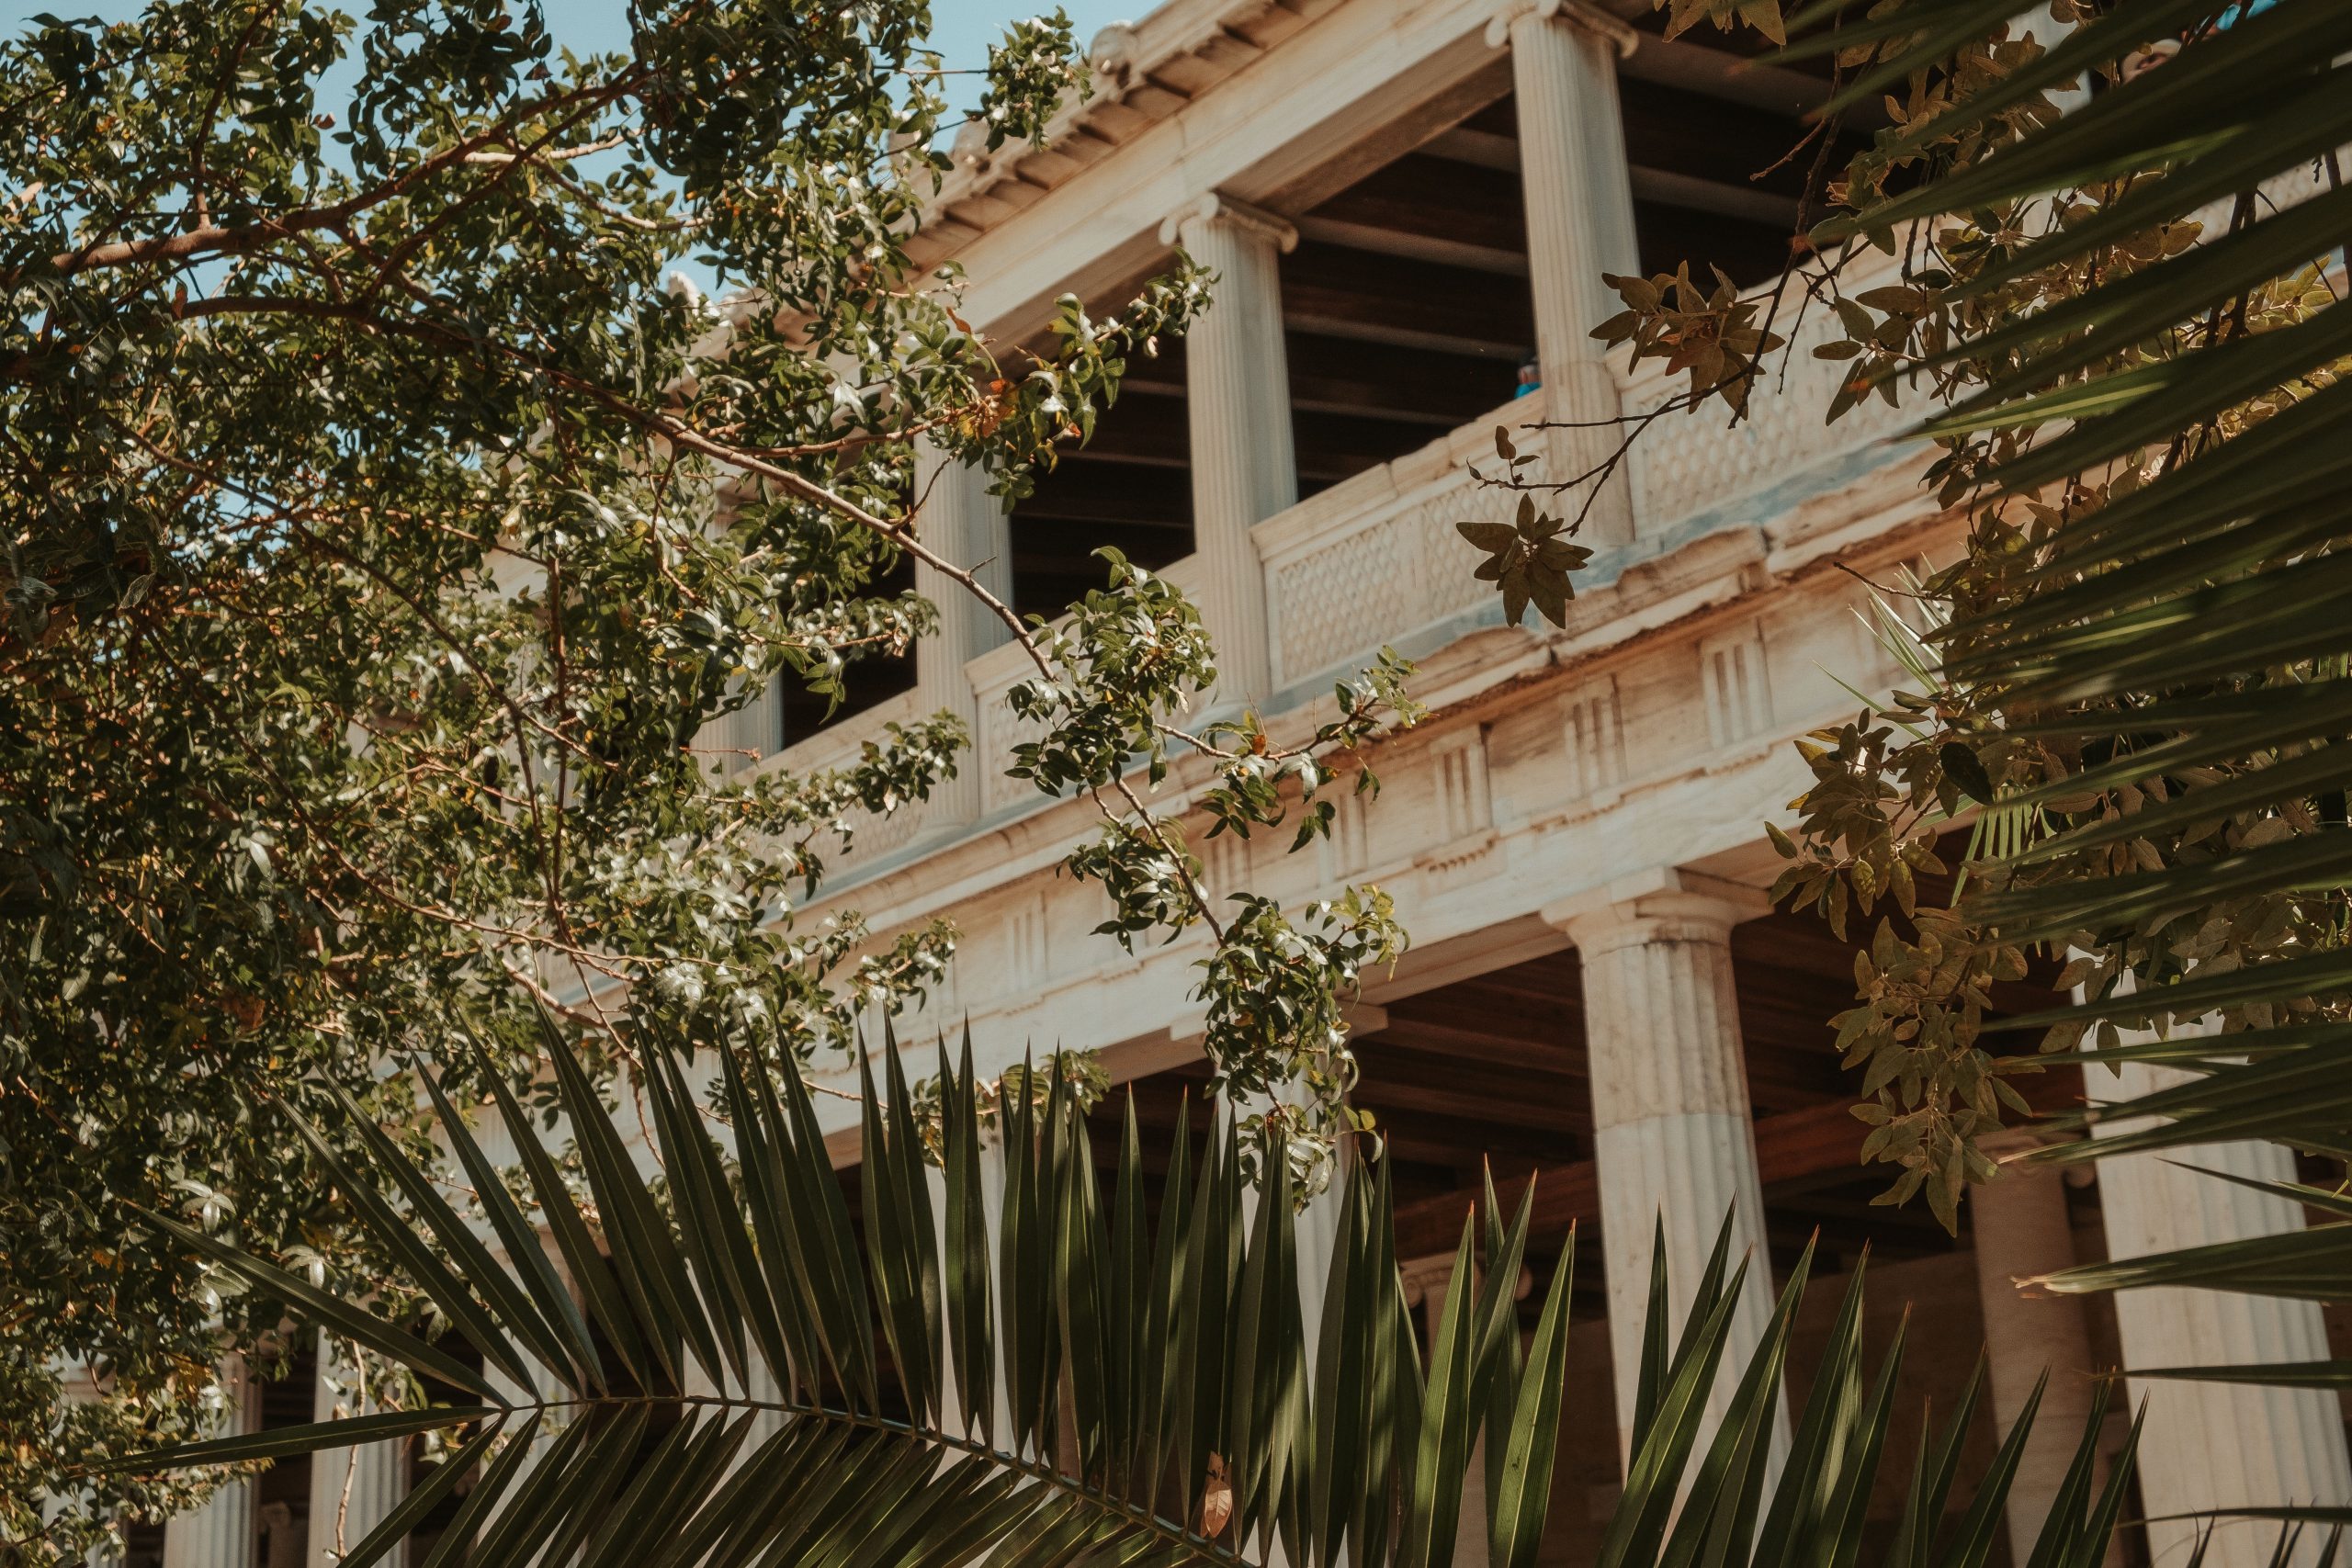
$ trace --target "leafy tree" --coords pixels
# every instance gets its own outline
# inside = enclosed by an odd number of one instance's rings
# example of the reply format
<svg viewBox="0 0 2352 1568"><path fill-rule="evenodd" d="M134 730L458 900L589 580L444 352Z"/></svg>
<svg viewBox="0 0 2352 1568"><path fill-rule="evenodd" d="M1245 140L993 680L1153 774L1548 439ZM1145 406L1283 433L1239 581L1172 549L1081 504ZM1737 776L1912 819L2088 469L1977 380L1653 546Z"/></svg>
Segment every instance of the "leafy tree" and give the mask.
<svg viewBox="0 0 2352 1568"><path fill-rule="evenodd" d="M470 1486L435 1560L464 1540L467 1563L831 1564L1267 1563L1443 1566L1453 1560L1466 1464L1483 1436L1490 1561L1512 1568L1536 1562L1562 1427L1579 1416L1565 1388L1573 1243L1555 1268L1525 1341L1516 1299L1532 1203L1465 1216L1454 1269L1480 1287L1449 1292L1425 1367L1396 1263L1385 1160L1351 1165L1319 1320L1309 1341L1285 1161L1249 1192L1234 1117L1215 1115L1197 1172L1181 1118L1153 1222L1133 1111L1106 1189L1069 1081L1005 1102L1003 1214L992 1231L981 1196L982 1122L967 1039L959 1069L940 1047L942 1213L933 1211L923 1134L893 1047L881 1092L866 1076L860 1236L801 1082L722 1048L714 1063L728 1142L704 1128L677 1039L638 1043L665 1183L649 1188L624 1145L622 1128L550 1024L547 1051L594 1201L593 1219L537 1143L538 1124L494 1071L481 1072L529 1177L511 1197L458 1106L426 1076L449 1149L481 1206L466 1213L347 1097L330 1114L359 1145L299 1121L294 1129L345 1189L405 1195L364 1205L362 1224L408 1260L447 1337L311 1285L230 1240L155 1214L151 1222L220 1272L294 1304L372 1354L455 1392L344 1421L202 1443L125 1461L133 1467L263 1460L324 1447L446 1434L449 1458L344 1561L376 1562L433 1508ZM1726 1224L1679 1332L1669 1332L1662 1249L1651 1280L1649 1341L1633 1424L1634 1461L1599 1558L1602 1565L1856 1563L1900 1386L1901 1336L1872 1370L1862 1349L1862 1271L1850 1277L1781 1468L1770 1463L1791 1334L1812 1258L1801 1258L1719 1424L1705 1416L1748 1260L1731 1260ZM1983 1369L1958 1410L1923 1438L1888 1560L1898 1568L1981 1568L1992 1551L2035 1408L2026 1407L1956 1521L1948 1518ZM2131 1483L2131 1450L2096 1488L2097 1410L2041 1532L2034 1561L2081 1568L2101 1562ZM582 1292L579 1307L537 1242L544 1224Z"/></svg>
<svg viewBox="0 0 2352 1568"><path fill-rule="evenodd" d="M940 73L923 1L638 0L627 50L582 58L559 48L535 0L380 0L364 19L298 0L158 0L123 25L39 19L0 51L0 1425L49 1439L0 1451L0 1529L23 1534L62 1465L199 1416L218 1345L274 1325L277 1303L225 1294L128 1216L141 1203L303 1253L336 1284L394 1290L400 1255L365 1238L285 1111L351 1094L421 1152L414 1082L385 1066L439 1046L414 1021L468 1013L497 1069L528 1080L546 1066L527 1002L569 1018L597 1076L628 1055L614 1009L695 1029L782 1073L846 1042L858 1009L914 1003L953 947L944 925L870 953L856 919L795 925L846 821L903 807L959 766L1017 767L1047 793L1091 795L1105 826L1069 868L1110 889L1124 941L1210 927L1209 1049L1237 1087L1304 1081L1300 1151L1337 1126L1348 1058L1335 997L1404 940L1375 891L1304 911L1212 908L1179 831L1147 798L1177 756L1205 756L1211 807L1237 831L1272 825L1330 779L1331 760L1408 709L1394 660L1340 686L1337 717L1299 745L1271 744L1255 724L1183 728L1215 660L1193 609L1159 579L1115 559L1066 628L1026 624L910 531L915 444L979 465L1009 498L1090 431L1127 365L1200 309L1212 280L1183 265L1105 315L1066 299L1042 358L988 344L956 314L957 278L910 267L900 244L942 173ZM910 556L982 601L1034 659L1020 701L1046 731L1020 759L973 759L946 715L893 729L838 772L745 771L697 746L708 722L794 681L835 698L856 660L904 649L932 625L932 606L883 584ZM1084 74L1060 17L1017 27L991 58L985 110L991 135L1029 134ZM103 1410L55 1415L58 1369L77 1362L107 1379ZM718 305L667 276L689 254L729 286Z"/></svg>

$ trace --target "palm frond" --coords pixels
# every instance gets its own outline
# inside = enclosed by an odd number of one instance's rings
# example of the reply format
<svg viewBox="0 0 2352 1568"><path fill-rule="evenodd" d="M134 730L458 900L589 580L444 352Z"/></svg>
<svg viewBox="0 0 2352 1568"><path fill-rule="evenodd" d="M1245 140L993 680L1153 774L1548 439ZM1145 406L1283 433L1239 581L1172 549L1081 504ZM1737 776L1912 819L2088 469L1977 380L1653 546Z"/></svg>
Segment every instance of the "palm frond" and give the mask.
<svg viewBox="0 0 2352 1568"><path fill-rule="evenodd" d="M1351 1162L1310 1360L1286 1162L1266 1159L1267 1189L1245 1192L1233 1117L1215 1115L1205 1157L1192 1170L1182 1127L1153 1226L1131 1108L1107 1204L1080 1105L1067 1082L1004 1107L1004 1218L990 1235L969 1049L942 1080L941 1176L932 1177L896 1049L865 1080L860 1223L853 1223L803 1084L725 1059L717 1076L718 1137L667 1041L628 1042L659 1185L551 1024L556 1093L594 1207L574 1201L513 1093L494 1081L488 1108L517 1147L539 1214L516 1204L444 1085L424 1074L451 1155L475 1185L481 1212L460 1215L427 1171L345 1100L349 1139L311 1132L314 1149L446 1327L437 1340L171 1219L153 1221L207 1261L301 1306L387 1359L461 1393L456 1401L163 1450L123 1462L139 1470L265 1459L447 1431L449 1459L345 1561L378 1562L430 1512L464 1495L426 1567L550 1564L989 1564L1265 1562L1443 1568L1454 1560L1470 1457L1484 1438L1489 1551L1506 1568L1535 1561L1573 1393L1566 1384L1574 1237L1561 1253L1525 1341L1514 1287L1530 1243L1531 1199L1506 1216L1492 1195L1464 1221L1448 1300L1424 1366L1396 1262L1387 1162ZM1707 1415L1747 1262L1731 1258L1726 1224L1679 1332L1668 1333L1661 1264L1631 1476L1601 1555L1609 1568L1740 1568L1800 1560L1851 1568L1895 1401L1899 1340L1864 1395L1860 1272L1852 1277L1786 1462L1771 1452L1790 1336L1810 1270L1800 1263L1720 1419ZM1915 1481L1914 1533L1925 1545L1957 1472L1957 1437ZM1997 1517L2007 1476L1996 1468L1976 1506ZM2070 1544L2114 1522L2094 1516L2065 1527Z"/></svg>

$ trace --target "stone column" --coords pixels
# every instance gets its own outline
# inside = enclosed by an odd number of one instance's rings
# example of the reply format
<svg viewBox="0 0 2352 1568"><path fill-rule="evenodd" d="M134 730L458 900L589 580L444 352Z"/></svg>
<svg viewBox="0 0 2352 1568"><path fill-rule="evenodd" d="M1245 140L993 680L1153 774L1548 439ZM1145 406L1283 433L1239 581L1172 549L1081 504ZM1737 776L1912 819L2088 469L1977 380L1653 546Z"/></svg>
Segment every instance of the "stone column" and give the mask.
<svg viewBox="0 0 2352 1568"><path fill-rule="evenodd" d="M1624 308L1602 274L1634 274L1639 267L1629 169L1619 107L1614 59L1636 46L1638 33L1579 0L1509 0L1488 27L1487 42L1511 48L1531 277L1547 418L1568 427L1553 431L1548 447L1553 479L1565 480L1596 469L1612 454L1624 432L1611 423L1622 412L1616 382L1592 329ZM1629 542L1634 530L1627 475L1615 474L1587 518L1584 536L1596 546ZM1572 510L1584 502L1581 491L1561 498Z"/></svg>
<svg viewBox="0 0 2352 1568"><path fill-rule="evenodd" d="M251 1568L255 1555L257 1529L254 1487L250 1482L241 1481L219 1488L202 1507L171 1518L164 1529L164 1568ZM219 1437L257 1431L260 1418L259 1389L240 1355L231 1354L220 1362L220 1376L222 1403L216 1430Z"/></svg>
<svg viewBox="0 0 2352 1568"><path fill-rule="evenodd" d="M1774 1292L1729 949L1731 925L1764 912L1764 899L1753 890L1668 870L1544 911L1579 949L1621 1453L1629 1459L1656 1227L1663 1224L1673 1326L1678 1333L1727 1211L1733 1213L1731 1260L1749 1267L1708 1412L1719 1418L1736 1391L1738 1375L1767 1333ZM1773 1444L1776 1454L1785 1451L1787 1416L1783 1404Z"/></svg>
<svg viewBox="0 0 2352 1568"><path fill-rule="evenodd" d="M989 593L1010 606L1013 590L1009 520L997 497L989 493L986 474L924 442L918 449L915 530L920 543L973 574ZM977 742L978 705L965 669L967 662L1009 639L1010 630L962 584L919 562L915 568L916 588L938 611L938 629L916 646L918 705L924 716L943 710L956 715ZM988 761L968 751L959 761L958 776L934 786L929 814L936 824L967 823L978 815L980 770Z"/></svg>
<svg viewBox="0 0 2352 1568"><path fill-rule="evenodd" d="M2348 1463L2341 1405L2333 1392L2285 1390L2229 1383L2132 1379L2132 1399L2147 1403L2148 1417L2138 1464L2151 1515L2243 1506L2297 1504L2352 1506L2352 1463ZM2298 1205L2199 1172L2213 1171L2268 1181L2294 1180L2291 1156L2275 1144L2239 1142L2117 1156L2100 1161L2098 1180L2110 1257L2117 1259L2299 1229L2306 1222ZM2325 1359L2330 1354L2318 1303L2182 1288L2121 1291L2113 1297L2126 1369ZM2262 1568L2271 1561L2277 1527L2257 1521L2234 1521L2218 1527L2205 1561L2209 1568ZM2096 1102L2134 1098L2183 1081L2181 1070L2139 1063L2086 1070L2087 1094ZM2199 1526L2188 1520L2154 1520L2147 1529L2156 1568L2180 1568L2193 1550ZM2324 1532L2308 1531L2297 1562L2314 1562Z"/></svg>
<svg viewBox="0 0 2352 1568"><path fill-rule="evenodd" d="M1278 217L1212 192L1169 218L1159 232L1163 243L1181 244L1193 261L1216 274L1211 306L1187 334L1187 397L1195 547L1203 617L1215 640L1220 674L1216 695L1219 701L1258 701L1270 690L1271 669L1262 564L1250 532L1253 525L1295 503L1297 487L1277 257L1295 246L1296 231Z"/></svg>
<svg viewBox="0 0 2352 1568"><path fill-rule="evenodd" d="M396 1508L408 1491L408 1440L400 1439L318 1452L312 1456L306 1568L335 1562ZM322 1331L318 1336L317 1369L314 1377L313 1420L322 1421L368 1413L376 1408L359 1380L360 1371L338 1355L334 1337ZM400 1562L398 1548L391 1561Z"/></svg>
<svg viewBox="0 0 2352 1568"><path fill-rule="evenodd" d="M2067 1470L2097 1393L2086 1305L2081 1297L2028 1292L2018 1282L2068 1268L2077 1261L2063 1177L2055 1168L2006 1164L1997 1179L1971 1190L1972 1237L1987 1351L1990 1394L1999 1439L2006 1440L2045 1370L2050 1378L2009 1495L2007 1521L2014 1562L2025 1564ZM2034 1145L2030 1135L2008 1132L1985 1142L1985 1152L1998 1157L2019 1155ZM2104 1486L2109 1471L2103 1452L2095 1483ZM2109 1562L2120 1563L2120 1554L2110 1548Z"/></svg>

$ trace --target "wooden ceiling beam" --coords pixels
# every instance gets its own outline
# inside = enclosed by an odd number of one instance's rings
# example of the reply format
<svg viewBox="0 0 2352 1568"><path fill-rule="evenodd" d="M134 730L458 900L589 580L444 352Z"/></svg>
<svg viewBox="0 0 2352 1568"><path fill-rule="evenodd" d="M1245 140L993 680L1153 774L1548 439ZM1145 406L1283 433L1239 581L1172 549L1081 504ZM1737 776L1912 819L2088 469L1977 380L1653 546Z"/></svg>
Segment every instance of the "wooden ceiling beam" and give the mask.
<svg viewBox="0 0 2352 1568"><path fill-rule="evenodd" d="M1858 1156L1866 1130L1852 1115L1850 1096L1839 1096L1800 1110L1759 1119L1754 1126L1759 1177L1769 1194L1777 1187L1792 1195L1803 1189L1794 1185L1829 1175L1848 1181L1863 1170ZM1600 1216L1597 1167L1585 1159L1497 1183L1498 1197L1507 1211L1514 1210L1531 1182L1536 1190L1530 1235L1557 1236L1574 1224L1595 1224ZM1452 1194L1397 1206L1395 1216L1399 1257L1421 1256L1453 1245L1465 1207L1478 1196L1476 1189L1465 1189ZM2080 1072L2064 1066L2036 1077L2016 1080L2030 1104L2048 1112L2080 1102Z"/></svg>
<svg viewBox="0 0 2352 1568"><path fill-rule="evenodd" d="M1525 355L1533 342L1532 305L1527 290L1514 281L1456 267L1371 254L1307 241L1283 262L1282 281L1284 323L1292 330L1351 340L1507 357Z"/></svg>

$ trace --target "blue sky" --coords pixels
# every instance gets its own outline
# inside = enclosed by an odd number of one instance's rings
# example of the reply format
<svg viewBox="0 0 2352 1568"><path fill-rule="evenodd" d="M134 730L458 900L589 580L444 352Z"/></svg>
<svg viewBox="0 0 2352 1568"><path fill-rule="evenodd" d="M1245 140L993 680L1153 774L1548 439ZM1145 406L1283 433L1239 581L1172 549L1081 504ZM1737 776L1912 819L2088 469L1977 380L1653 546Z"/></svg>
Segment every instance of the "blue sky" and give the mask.
<svg viewBox="0 0 2352 1568"><path fill-rule="evenodd" d="M1035 0L931 0L934 24L932 42L951 70L975 71L985 64L989 46L1010 22L1047 10ZM626 0L542 0L551 26L560 42L581 52L617 49L626 42ZM92 17L109 21L134 17L145 8L144 0L0 0L0 28L13 34L41 12L74 18ZM1114 21L1130 20L1152 8L1158 0L1062 0L1081 47L1102 28ZM976 106L981 86L978 75L954 77L949 84L951 102L967 108ZM692 257L681 256L677 265L707 291L721 283ZM324 0L355 16L365 16L368 0ZM322 96L332 102L337 90L332 74Z"/></svg>
<svg viewBox="0 0 2352 1568"><path fill-rule="evenodd" d="M1048 9L1031 0L933 0L933 40L951 68L974 69L985 63L987 48L1008 22ZM546 0L546 11L560 39L582 51L617 47L624 35L624 0ZM133 17L144 8L140 0L0 0L0 24L14 33L33 15L45 12L70 17L95 16L109 20ZM1130 20L1151 8L1156 0L1063 0L1082 45L1099 28L1114 21ZM972 77L958 80L955 96L967 104L976 99L978 91ZM364 16L366 0L339 0L340 9Z"/></svg>

